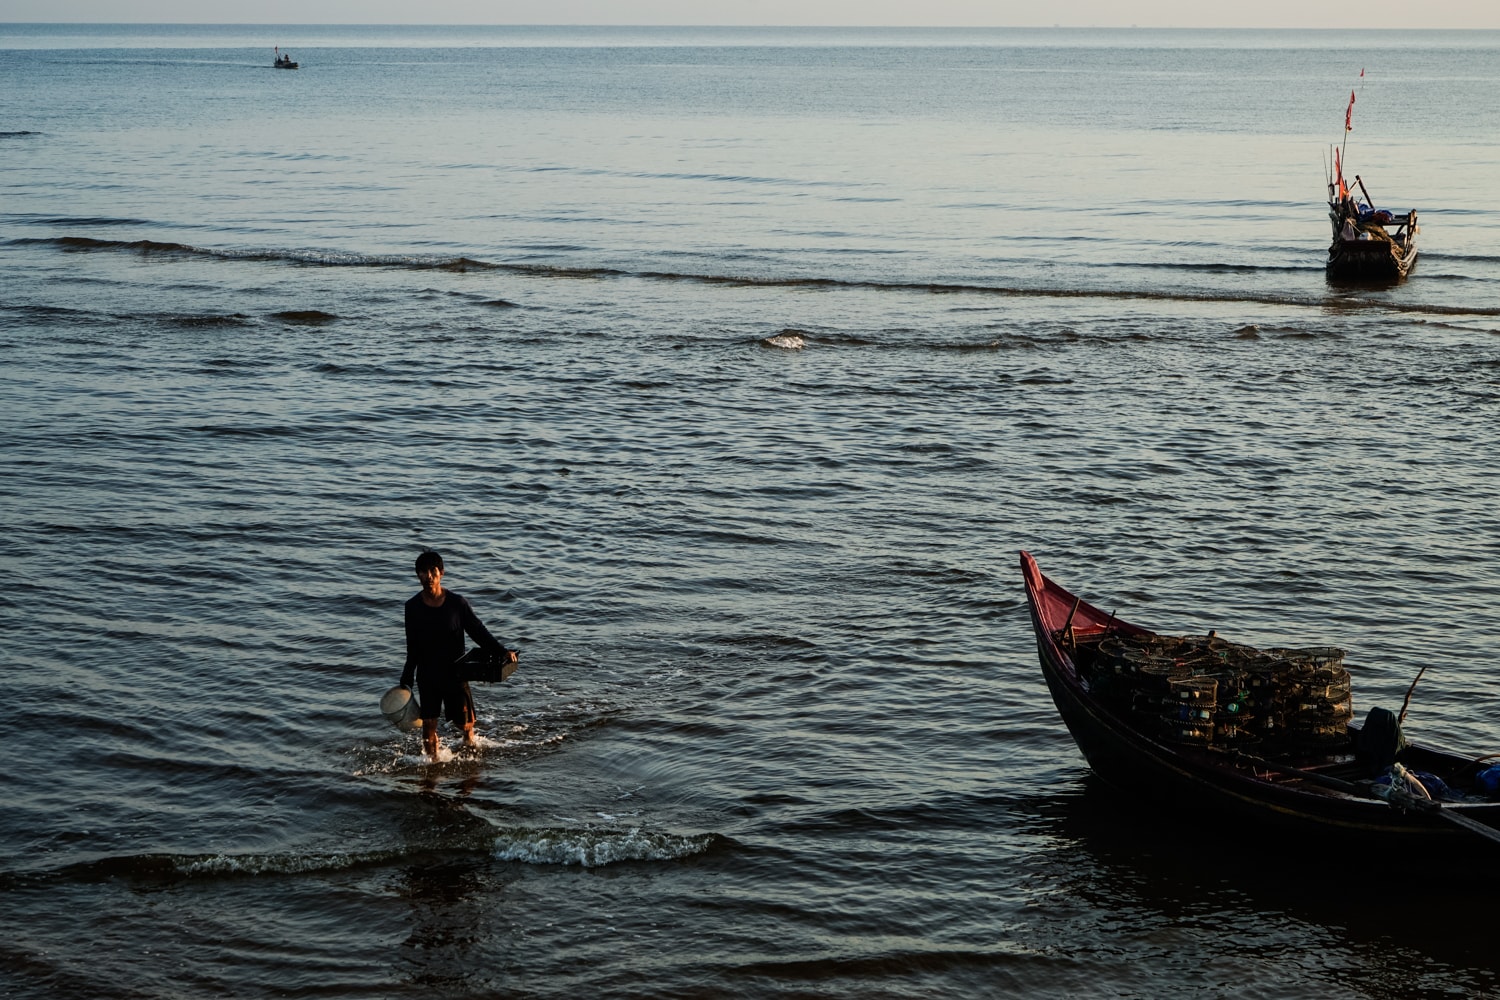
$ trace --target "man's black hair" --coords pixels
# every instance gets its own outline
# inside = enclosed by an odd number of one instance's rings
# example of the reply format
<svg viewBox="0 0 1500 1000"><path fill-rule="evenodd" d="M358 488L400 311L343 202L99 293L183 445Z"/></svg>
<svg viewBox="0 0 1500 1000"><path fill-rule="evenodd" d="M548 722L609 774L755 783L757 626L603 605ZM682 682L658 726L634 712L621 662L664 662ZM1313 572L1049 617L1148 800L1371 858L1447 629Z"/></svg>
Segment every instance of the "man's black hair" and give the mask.
<svg viewBox="0 0 1500 1000"><path fill-rule="evenodd" d="M425 548L416 559L415 568L418 574L429 568L434 567L440 570L444 569L443 559L437 551Z"/></svg>

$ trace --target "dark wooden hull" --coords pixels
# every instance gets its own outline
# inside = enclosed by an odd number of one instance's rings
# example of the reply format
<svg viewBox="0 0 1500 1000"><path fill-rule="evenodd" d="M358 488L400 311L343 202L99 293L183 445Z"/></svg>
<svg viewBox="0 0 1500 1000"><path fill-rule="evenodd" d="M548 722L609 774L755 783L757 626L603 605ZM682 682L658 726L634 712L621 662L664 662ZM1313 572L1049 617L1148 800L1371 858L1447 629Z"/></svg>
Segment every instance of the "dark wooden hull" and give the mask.
<svg viewBox="0 0 1500 1000"><path fill-rule="evenodd" d="M1333 281L1353 283L1395 283L1407 277L1415 265L1418 251L1414 241L1404 248L1382 241L1352 241L1335 239L1330 247L1326 270L1327 277Z"/></svg>
<svg viewBox="0 0 1500 1000"><path fill-rule="evenodd" d="M1500 803L1444 803L1440 810L1400 810L1372 794L1331 787L1350 782L1320 777L1314 769L1326 761L1305 760L1279 770L1233 751L1168 743L1142 731L1136 721L1095 696L1059 637L1066 625L1080 641L1103 634L1150 635L1149 630L1119 621L1081 600L1042 575L1031 555L1022 552L1021 565L1043 675L1061 717L1092 769L1105 781L1132 798L1193 822L1211 823L1227 833L1280 836L1288 846L1304 843L1365 849L1395 846L1439 846L1500 852ZM1408 764L1451 773L1478 766L1474 758L1416 746L1406 751ZM1493 840L1458 826L1472 820L1494 829Z"/></svg>
<svg viewBox="0 0 1500 1000"><path fill-rule="evenodd" d="M1325 271L1328 280L1340 283L1363 284L1391 284L1405 279L1415 266L1418 254L1417 237L1419 229L1415 210L1398 219L1384 213L1379 217L1388 220L1382 223L1365 223L1365 228L1372 231L1373 239L1342 239L1341 230L1347 215L1338 202L1330 202L1329 215L1333 230ZM1388 226L1395 226L1395 234L1389 232Z"/></svg>

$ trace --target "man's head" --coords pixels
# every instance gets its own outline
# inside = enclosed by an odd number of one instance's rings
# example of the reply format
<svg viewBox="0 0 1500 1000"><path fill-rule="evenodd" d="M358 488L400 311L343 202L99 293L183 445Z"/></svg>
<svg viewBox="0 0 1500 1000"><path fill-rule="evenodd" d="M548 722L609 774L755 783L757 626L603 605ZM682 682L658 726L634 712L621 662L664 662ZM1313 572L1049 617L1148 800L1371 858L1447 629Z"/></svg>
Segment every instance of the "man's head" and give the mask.
<svg viewBox="0 0 1500 1000"><path fill-rule="evenodd" d="M441 572L444 568L443 560L440 554L433 550L428 549L422 551L416 559L415 572L420 578L428 571L435 569Z"/></svg>

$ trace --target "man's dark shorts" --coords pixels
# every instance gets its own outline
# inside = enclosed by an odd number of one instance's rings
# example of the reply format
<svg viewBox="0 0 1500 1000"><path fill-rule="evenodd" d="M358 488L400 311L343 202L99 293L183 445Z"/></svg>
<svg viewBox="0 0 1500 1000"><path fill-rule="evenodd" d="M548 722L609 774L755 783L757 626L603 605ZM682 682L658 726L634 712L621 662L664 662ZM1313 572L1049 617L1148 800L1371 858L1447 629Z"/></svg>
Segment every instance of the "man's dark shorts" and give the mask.
<svg viewBox="0 0 1500 1000"><path fill-rule="evenodd" d="M472 695L468 683L459 678L457 672L452 665L424 666L417 670L416 683L423 722L443 717L458 726L472 725L476 719Z"/></svg>

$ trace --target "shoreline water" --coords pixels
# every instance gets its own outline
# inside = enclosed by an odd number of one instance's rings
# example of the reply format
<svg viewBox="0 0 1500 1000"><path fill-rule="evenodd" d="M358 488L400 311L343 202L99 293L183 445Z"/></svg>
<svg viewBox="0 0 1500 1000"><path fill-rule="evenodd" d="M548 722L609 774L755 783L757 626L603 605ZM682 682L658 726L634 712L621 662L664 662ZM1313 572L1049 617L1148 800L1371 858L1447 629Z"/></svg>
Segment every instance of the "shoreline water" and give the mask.
<svg viewBox="0 0 1500 1000"><path fill-rule="evenodd" d="M1264 646L1330 644L1349 649L1356 712L1397 703L1425 665L1407 727L1415 739L1480 751L1500 745L1485 619L1500 592L1496 485L1500 285L1484 194L1498 169L1495 110L1470 85L1500 61L1500 39L1418 40L1371 72L1349 147L1377 195L1405 198L1423 217L1423 257L1405 285L1347 291L1322 278L1328 234L1318 159L1366 52L1357 36L1193 45L1164 73L1162 33L1100 32L1086 45L707 45L552 44L442 48L425 29L379 28L380 45L313 44L264 28L109 29L129 49L20 47L0 25L0 79L16 103L0 138L0 368L1 558L16 585L0 595L17 748L2 849L1 981L13 995L644 996L1202 995L1359 997L1500 989L1458 871L1390 885L1320 844L1324 881L1135 813L1092 779L1046 694L1015 565L1017 549L1127 619ZM476 690L484 746L431 769L376 710L401 665L400 609L420 547L443 550L453 585L523 658L514 678ZM290 48L304 70L272 73L269 44Z"/></svg>

